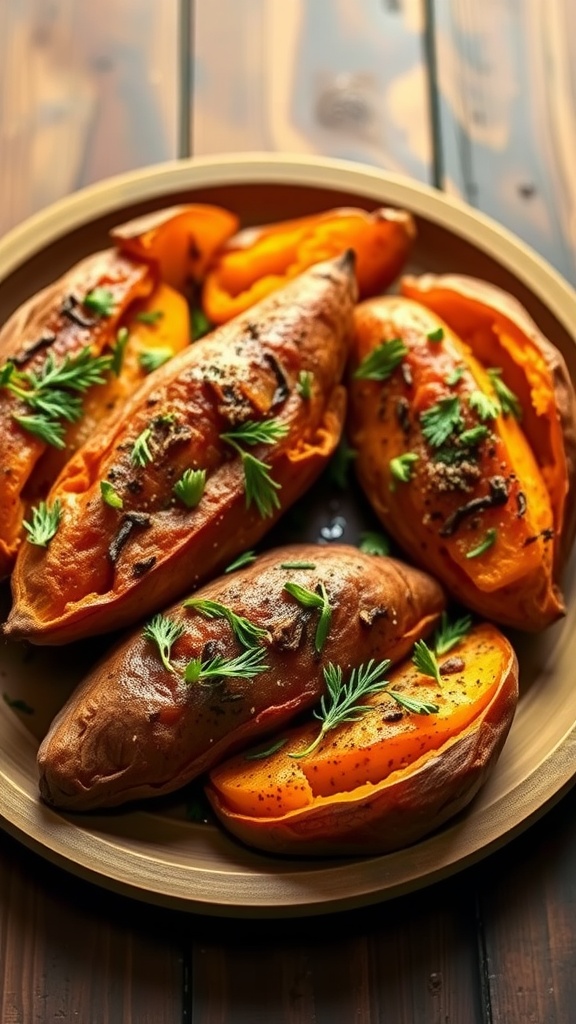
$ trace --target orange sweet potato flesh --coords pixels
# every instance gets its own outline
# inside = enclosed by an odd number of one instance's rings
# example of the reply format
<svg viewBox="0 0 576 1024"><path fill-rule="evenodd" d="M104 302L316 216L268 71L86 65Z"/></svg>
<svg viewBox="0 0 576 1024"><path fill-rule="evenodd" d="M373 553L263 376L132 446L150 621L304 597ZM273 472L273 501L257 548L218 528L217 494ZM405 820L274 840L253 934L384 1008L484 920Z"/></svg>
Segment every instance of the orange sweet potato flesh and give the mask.
<svg viewBox="0 0 576 1024"><path fill-rule="evenodd" d="M510 387L519 397L523 408L522 427L538 462L552 502L557 543L557 565L563 567L573 544L576 528L576 400L573 384L561 352L542 333L522 305L510 294L487 282L461 275L427 276L403 277L401 284L402 293L426 306L441 317L469 346L483 365L501 367Z"/></svg>
<svg viewBox="0 0 576 1024"><path fill-rule="evenodd" d="M326 734L320 745L305 757L295 757L318 736L319 722L303 725L277 735L287 742L273 754L254 760L243 753L211 770L206 792L221 824L248 845L269 852L303 856L318 855L383 854L412 844L448 821L472 800L496 762L511 725L518 698L518 664L508 640L492 625L480 624L450 653L440 658L441 686L407 662L390 672L388 690L438 706L439 712L425 715L403 710L385 690L362 700L371 709L355 722L342 724Z"/></svg>
<svg viewBox="0 0 576 1024"><path fill-rule="evenodd" d="M262 537L285 510L311 485L329 460L341 436L345 407L345 391L340 383L348 353L355 294L353 255L347 254L312 269L241 318L194 344L154 372L125 406L122 417L97 431L69 462L49 495L49 502L60 501L62 513L58 531L45 549L27 542L21 550L12 579L13 607L4 629L7 635L53 645L126 626L175 599L179 594L207 579ZM279 505L262 514L255 502L248 503L242 457L220 435L247 422L273 419L286 428L286 435L274 443L252 446L248 454L267 462ZM173 486L189 468L206 470L206 486L198 506L189 509L173 495ZM141 467L133 459L134 443L147 430L151 460ZM124 504L122 509L111 508L102 500L100 485L104 479L113 485ZM298 382L302 370L313 374L310 398L302 396Z"/></svg>
<svg viewBox="0 0 576 1024"><path fill-rule="evenodd" d="M350 387L350 441L357 450L356 468L363 489L384 525L415 561L437 576L458 600L488 619L525 630L540 630L563 614L564 604L554 577L556 537L552 504L539 465L519 422L511 415L483 420L470 403L473 392L495 398L485 367L438 316L417 303L401 297L382 297L357 306L355 321L355 346ZM408 353L384 382L354 377L363 358L386 340L397 338L403 341ZM425 436L425 415L439 402L455 402L459 410L459 425L440 446ZM409 453L414 458L407 483L394 477L392 460ZM468 447L459 444L464 431L482 428L485 436ZM444 333L441 342L429 340L440 329Z"/></svg>
<svg viewBox="0 0 576 1024"><path fill-rule="evenodd" d="M356 252L356 272L360 298L381 292L397 277L406 262L415 234L415 225L410 215L403 211L381 208L371 213L356 208L340 208L294 220L280 222L266 227L247 229L231 240L224 251L217 257L207 274L202 295L203 307L210 321L218 324L226 322L316 262L331 258L350 247Z"/></svg>
<svg viewBox="0 0 576 1024"><path fill-rule="evenodd" d="M94 355L104 354L115 340L117 331L128 308L138 300L145 299L154 288L155 278L149 267L136 263L112 250L106 250L81 261L61 278L17 309L0 331L0 366L10 360L23 372L38 372L50 353L56 362L77 354L89 344ZM22 523L26 510L24 491L31 481L37 465L48 447L44 441L27 431L15 421L14 416L28 415L30 411L22 401L4 388L0 388L0 425L3 471L0 477L0 579L10 573L21 541ZM103 288L111 292L114 298L114 307L110 316L95 316L81 301L95 288Z"/></svg>
<svg viewBox="0 0 576 1024"><path fill-rule="evenodd" d="M111 806L176 790L240 747L290 721L300 710L314 705L323 691L322 665L329 659L342 664L348 670L369 658L400 660L411 650L414 640L430 633L444 608L444 596L438 584L427 575L391 559L367 555L346 545L290 545L261 554L253 565L208 583L194 597L220 602L267 632L261 642L265 653L266 671L249 680L233 679L191 684L184 683L184 668L191 658L235 657L242 651L226 619L207 618L179 602L164 614L185 629L171 650L172 673L163 666L154 644L144 638L141 627L118 644L86 677L57 716L38 752L40 790L44 800L62 808L79 811ZM318 612L303 607L283 587L293 581L314 592L323 583L332 610L330 626L321 656L314 651ZM310 568L288 568L296 563L308 564Z"/></svg>
<svg viewBox="0 0 576 1024"><path fill-rule="evenodd" d="M224 243L238 229L239 221L237 215L222 207L206 204L194 204L169 208L148 214L116 227L110 233L120 251L136 259L152 263L165 283L180 291L187 291L189 284L201 282L214 256Z"/></svg>

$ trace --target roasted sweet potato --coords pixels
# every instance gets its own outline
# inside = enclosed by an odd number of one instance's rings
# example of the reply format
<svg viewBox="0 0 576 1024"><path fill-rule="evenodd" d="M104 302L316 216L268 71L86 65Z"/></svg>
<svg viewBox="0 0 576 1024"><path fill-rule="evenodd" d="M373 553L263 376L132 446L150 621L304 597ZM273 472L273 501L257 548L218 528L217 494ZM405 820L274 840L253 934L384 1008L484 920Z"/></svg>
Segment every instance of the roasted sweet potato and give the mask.
<svg viewBox="0 0 576 1024"><path fill-rule="evenodd" d="M165 209L148 214L116 227L111 232L111 236L120 251L138 260L150 262L156 268L162 281L180 291L188 291L190 283L201 283L210 263L223 244L238 229L239 219L234 213L221 207L207 204L194 204Z"/></svg>
<svg viewBox="0 0 576 1024"><path fill-rule="evenodd" d="M350 385L350 438L358 452L356 466L363 489L384 525L416 562L435 574L460 601L491 620L526 630L540 630L563 614L563 602L554 577L556 534L551 499L536 458L516 416L516 395L501 391L506 381L499 377L497 390L487 369L438 316L409 299L384 296L357 306L355 322L355 346Z"/></svg>
<svg viewBox="0 0 576 1024"><path fill-rule="evenodd" d="M191 346L157 371L125 406L122 418L96 432L68 463L47 501L60 512L57 530L45 547L28 542L22 547L12 579L13 607L4 630L9 636L56 644L125 626L174 600L180 593L200 583L262 537L281 514L319 475L339 442L345 410L345 389L339 384L347 358L355 292L353 254L317 266L246 314Z"/></svg>
<svg viewBox="0 0 576 1024"><path fill-rule="evenodd" d="M439 658L441 685L408 662L388 674L389 686L361 700L367 711L325 733L318 747L302 755L317 740L320 726L317 722L279 733L275 752L267 754L262 748L245 752L212 770L206 791L213 808L223 825L248 845L270 852L295 855L381 854L408 846L439 827L470 803L497 760L512 721L518 697L518 665L510 644L493 625L478 625L449 655ZM407 698L420 711L409 710L401 702Z"/></svg>
<svg viewBox="0 0 576 1024"><path fill-rule="evenodd" d="M42 375L52 361L56 366L69 357L77 357L88 345L93 356L101 356L114 343L123 316L132 303L146 298L154 288L155 278L149 267L118 255L113 249L86 258L56 282L32 298L15 312L0 331L0 433L2 437L2 473L0 477L0 578L10 573L21 540L22 522L26 508L24 492L48 443L38 427L38 415L44 408L30 406L18 393L18 374ZM109 311L104 316L85 302L90 296L99 295L100 290L108 300ZM62 435L61 446L65 445L65 419L57 424Z"/></svg>
<svg viewBox="0 0 576 1024"><path fill-rule="evenodd" d="M356 273L360 298L376 294L388 286L402 270L415 235L415 227L412 217L404 211L382 208L370 213L358 208L340 208L302 218L244 230L232 239L207 272L202 294L203 307L210 321L220 324L245 311L256 302L317 262L334 257L351 247L356 253Z"/></svg>
<svg viewBox="0 0 576 1024"><path fill-rule="evenodd" d="M399 660L410 651L415 640L431 632L445 604L441 587L430 577L390 559L366 555L349 546L292 545L262 554L253 565L217 579L196 592L192 608L180 603L168 610L152 632L155 637L169 637L163 648L142 627L120 643L90 673L58 715L41 746L38 757L41 794L46 801L68 810L87 810L171 792L202 773L241 745L284 725L301 710L317 702L323 689L322 665L332 659L348 671L367 658ZM242 658L259 664L243 678L232 675L231 660ZM323 608L308 605L288 590L294 584L320 599ZM218 659L221 668L210 672Z"/></svg>
<svg viewBox="0 0 576 1024"><path fill-rule="evenodd" d="M561 353L542 333L521 304L511 295L489 283L461 275L404 277L401 284L403 294L422 303L443 319L473 351L477 359L488 367L500 367L505 381L518 397L522 410L522 428L535 455L552 501L558 567L564 566L573 543L576 527L576 402L573 384Z"/></svg>

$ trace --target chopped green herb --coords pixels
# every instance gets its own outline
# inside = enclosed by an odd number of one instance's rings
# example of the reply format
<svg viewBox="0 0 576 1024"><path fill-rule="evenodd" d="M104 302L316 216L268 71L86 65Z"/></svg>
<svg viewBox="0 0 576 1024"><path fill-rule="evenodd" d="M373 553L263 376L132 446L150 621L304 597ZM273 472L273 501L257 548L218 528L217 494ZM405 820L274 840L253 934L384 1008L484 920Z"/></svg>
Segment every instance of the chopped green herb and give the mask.
<svg viewBox="0 0 576 1024"><path fill-rule="evenodd" d="M311 398L312 394L312 386L314 378L314 374L310 371L302 370L299 374L297 384L297 390L301 397L306 400Z"/></svg>
<svg viewBox="0 0 576 1024"><path fill-rule="evenodd" d="M194 341L198 340L207 334L212 330L213 326L208 319L202 309L198 307L194 307L191 311L191 328L192 340Z"/></svg>
<svg viewBox="0 0 576 1024"><path fill-rule="evenodd" d="M230 573L251 564L256 560L257 556L254 551L246 551L237 558L224 569L224 573Z"/></svg>
<svg viewBox="0 0 576 1024"><path fill-rule="evenodd" d="M278 495L281 485L272 479L270 472L271 467L265 462L257 458L243 449L242 445L271 444L287 435L289 427L275 419L263 421L248 421L236 428L220 435L222 440L234 447L240 456L243 468L246 499L246 507L255 504L262 518L271 517L276 509L280 508L280 500Z"/></svg>
<svg viewBox="0 0 576 1024"><path fill-rule="evenodd" d="M412 713L426 715L434 714L439 711L439 707L436 703L422 701L405 694L392 690L387 690L388 694L402 707L406 710Z"/></svg>
<svg viewBox="0 0 576 1024"><path fill-rule="evenodd" d="M154 325L160 321L164 316L164 311L159 309L157 310L144 311L137 313L134 319L138 322L148 325Z"/></svg>
<svg viewBox="0 0 576 1024"><path fill-rule="evenodd" d="M497 530L493 528L488 529L484 538L477 546L466 553L466 558L470 559L478 557L486 552L495 544L497 537Z"/></svg>
<svg viewBox="0 0 576 1024"><path fill-rule="evenodd" d="M46 547L56 534L60 523L62 514L60 502L57 498L50 507L45 501L41 501L37 506L31 508L32 522L23 521L23 525L28 535L27 539L29 543L42 547Z"/></svg>
<svg viewBox="0 0 576 1024"><path fill-rule="evenodd" d="M502 372L501 368L491 368L487 371L495 392L500 404L503 416L511 415L519 421L522 416L522 407L518 398L505 383L501 378Z"/></svg>
<svg viewBox="0 0 576 1024"><path fill-rule="evenodd" d="M432 331L427 334L427 338L430 342L435 343L441 342L444 338L444 331L442 327L438 327L438 328Z"/></svg>
<svg viewBox="0 0 576 1024"><path fill-rule="evenodd" d="M385 341L365 356L353 374L354 378L381 381L388 379L401 363L408 350L401 338L394 338Z"/></svg>
<svg viewBox="0 0 576 1024"><path fill-rule="evenodd" d="M420 419L422 426L422 432L426 440L434 447L440 447L456 430L460 429L462 422L461 415L460 402L457 396L442 398L436 403L420 414Z"/></svg>
<svg viewBox="0 0 576 1024"><path fill-rule="evenodd" d="M441 618L441 622L435 633L434 640L434 648L437 656L441 656L447 653L455 646L467 635L471 628L472 624L472 620L470 615L466 615L450 623L447 613L443 612Z"/></svg>
<svg viewBox="0 0 576 1024"><path fill-rule="evenodd" d="M389 555L390 551L390 542L388 537L380 533L372 531L368 531L361 534L359 547L362 552L369 555L385 557Z"/></svg>
<svg viewBox="0 0 576 1024"><path fill-rule="evenodd" d="M174 673L175 669L170 660L172 647L176 640L182 636L185 630L184 625L176 622L161 614L156 614L143 630L143 637L156 644L163 665L169 672Z"/></svg>
<svg viewBox="0 0 576 1024"><path fill-rule="evenodd" d="M277 752L284 747L287 741L286 738L281 738L276 741L264 749L260 749L248 752L244 755L245 759L250 761L257 760L263 760Z"/></svg>
<svg viewBox="0 0 576 1024"><path fill-rule="evenodd" d="M470 395L468 400L470 408L475 411L482 421L495 420L500 413L500 405L493 399L479 390L475 390Z"/></svg>
<svg viewBox="0 0 576 1024"><path fill-rule="evenodd" d="M83 301L84 306L100 317L109 317L112 313L115 307L115 301L113 292L107 288L97 287L86 295Z"/></svg>
<svg viewBox="0 0 576 1024"><path fill-rule="evenodd" d="M123 509L123 500L110 482L103 479L100 483L100 490L103 501L109 506L114 509Z"/></svg>
<svg viewBox="0 0 576 1024"><path fill-rule="evenodd" d="M202 661L200 657L191 659L186 666L184 678L186 683L192 684L229 678L251 679L256 675L267 671L269 667L264 661L265 653L261 648L254 648L249 650L245 650L239 655L233 658L227 658L217 655L209 661Z"/></svg>
<svg viewBox="0 0 576 1024"><path fill-rule="evenodd" d="M371 706L358 703L363 697L382 691L389 683L384 677L390 666L390 660L385 660L379 663L372 660L365 664L361 665L353 670L347 683L343 682L342 667L331 663L324 667L323 671L328 693L322 696L319 710L314 710L313 714L322 724L319 734L311 744L303 750L289 754L294 758L306 757L320 744L327 732L346 722L357 722L366 712L373 710Z"/></svg>
<svg viewBox="0 0 576 1024"><path fill-rule="evenodd" d="M293 570L305 569L312 570L316 569L316 564L312 562L300 561L287 562L281 563L280 568L284 569Z"/></svg>
<svg viewBox="0 0 576 1024"><path fill-rule="evenodd" d="M393 480L405 483L409 482L412 478L413 466L417 462L419 457L416 453L407 452L390 460L389 467L393 479L390 485L392 490L394 486Z"/></svg>
<svg viewBox="0 0 576 1024"><path fill-rule="evenodd" d="M461 447L476 447L489 436L490 432L486 426L482 425L478 425L476 426L464 431L459 436L458 441Z"/></svg>
<svg viewBox="0 0 576 1024"><path fill-rule="evenodd" d="M445 382L447 386L453 387L461 380L463 376L466 368L462 365L457 365L445 378Z"/></svg>
<svg viewBox="0 0 576 1024"><path fill-rule="evenodd" d="M125 351L126 346L129 340L129 330L125 327L121 327L117 333L115 342L111 348L112 358L111 365L111 369L115 376L119 377L122 369Z"/></svg>
<svg viewBox="0 0 576 1024"><path fill-rule="evenodd" d="M246 617L237 614L227 605L220 602L198 598L189 598L182 604L185 608L193 610L207 618L223 618L227 620L237 640L243 647L250 649L258 646L261 641L269 637L268 630L256 625Z"/></svg>
<svg viewBox="0 0 576 1024"><path fill-rule="evenodd" d="M416 667L422 674L434 678L439 685L441 685L441 679L440 670L435 653L427 645L424 640L417 640L414 646L413 662Z"/></svg>
<svg viewBox="0 0 576 1024"><path fill-rule="evenodd" d="M150 427L146 427L137 437L133 445L131 456L131 461L137 466L144 467L151 462L153 457L148 444L152 431Z"/></svg>
<svg viewBox="0 0 576 1024"><path fill-rule="evenodd" d="M173 494L189 509L196 507L199 503L204 493L206 482L206 471L203 469L187 469L173 487Z"/></svg>
<svg viewBox="0 0 576 1024"><path fill-rule="evenodd" d="M323 582L319 586L320 592L313 592L295 583L286 582L283 589L287 592L304 607L319 610L320 614L315 636L315 649L318 654L322 652L330 628L332 611Z"/></svg>
<svg viewBox="0 0 576 1024"><path fill-rule="evenodd" d="M273 418L268 420L256 421L247 421L234 429L220 435L222 439L236 447L240 444L246 444L252 446L258 444L270 444L285 437L290 427Z"/></svg>
<svg viewBox="0 0 576 1024"><path fill-rule="evenodd" d="M139 365L146 373L150 373L162 366L173 357L174 353L172 348L168 346L159 346L159 347L143 350L139 356Z"/></svg>

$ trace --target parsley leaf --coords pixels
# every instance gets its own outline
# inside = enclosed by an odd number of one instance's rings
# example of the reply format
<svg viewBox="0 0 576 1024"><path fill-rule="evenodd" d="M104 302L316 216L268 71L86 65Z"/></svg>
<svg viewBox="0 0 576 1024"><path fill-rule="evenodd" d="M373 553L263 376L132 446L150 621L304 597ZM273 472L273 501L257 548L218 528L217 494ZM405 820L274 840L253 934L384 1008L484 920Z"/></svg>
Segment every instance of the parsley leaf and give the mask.
<svg viewBox="0 0 576 1024"><path fill-rule="evenodd" d="M353 375L355 379L364 379L382 381L388 379L401 363L408 350L401 338L393 338L383 342L364 357L355 371Z"/></svg>
<svg viewBox="0 0 576 1024"><path fill-rule="evenodd" d="M440 447L456 430L460 429L462 423L460 403L458 396L442 398L436 403L420 414L423 437L434 447Z"/></svg>

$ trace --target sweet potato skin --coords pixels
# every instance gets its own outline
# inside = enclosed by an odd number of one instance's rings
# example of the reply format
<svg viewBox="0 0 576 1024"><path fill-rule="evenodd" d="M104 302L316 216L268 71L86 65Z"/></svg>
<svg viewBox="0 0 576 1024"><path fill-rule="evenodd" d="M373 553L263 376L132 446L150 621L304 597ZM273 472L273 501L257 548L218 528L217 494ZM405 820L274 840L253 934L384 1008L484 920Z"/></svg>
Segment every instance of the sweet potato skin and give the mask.
<svg viewBox="0 0 576 1024"><path fill-rule="evenodd" d="M518 395L523 409L522 427L536 456L550 494L554 511L554 525L558 541L556 548L556 565L558 570L563 568L571 551L576 533L576 400L574 386L562 355L553 343L543 335L524 307L510 294L487 282L463 275L440 275L427 274L418 277L406 276L401 281L401 293L418 301L436 313L466 342L485 365L500 366L513 391Z"/></svg>
<svg viewBox="0 0 576 1024"><path fill-rule="evenodd" d="M37 372L51 352L56 362L77 354L89 344L94 355L104 354L114 340L122 316L130 304L147 296L153 288L155 279L149 267L121 256L113 249L97 253L80 262L56 282L40 292L15 311L0 331L0 366L9 360L15 362L18 370ZM21 542L22 522L26 512L26 502L23 492L31 481L37 464L48 447L44 441L22 428L13 418L29 412L25 404L5 389L0 388L0 427L4 471L0 478L0 578L9 574ZM105 288L113 294L115 303L112 315L98 318L82 305L82 299L96 287Z"/></svg>
<svg viewBox="0 0 576 1024"><path fill-rule="evenodd" d="M218 818L225 828L247 845L271 853L301 856L340 856L385 854L408 846L433 832L467 806L482 786L496 763L511 726L518 700L518 664L513 649L496 627L483 625L479 627L480 635L501 646L503 654L501 672L496 690L487 706L468 726L437 749L429 751L402 770L395 771L380 783L364 785L345 793L317 799L310 805L276 818L252 817L235 812L226 805L218 785L218 768L211 774L205 791Z"/></svg>
<svg viewBox="0 0 576 1024"><path fill-rule="evenodd" d="M314 268L240 319L199 341L155 372L125 407L122 420L99 432L71 459L49 497L62 503L60 529L47 548L23 546L12 579L13 607L5 627L7 635L55 645L131 624L214 574L265 534L285 509L311 485L325 465L341 437L346 395L340 383L347 357L355 291L352 256L347 255ZM247 508L242 460L219 435L249 420L275 418L287 427L286 436L271 445L255 445L250 454L266 460L273 478L279 486L279 507L264 517L254 503ZM186 509L173 498L172 487L188 466L207 470L206 488L199 505ZM133 464L133 443L148 428L153 458L143 469ZM107 478L125 500L121 513L101 501L100 481ZM297 382L302 370L313 372L311 397L302 397Z"/></svg>
<svg viewBox="0 0 576 1024"><path fill-rule="evenodd" d="M263 642L269 669L251 680L231 679L221 686L183 683L185 663L207 651L227 657L238 655L240 648L224 619L208 619L178 603L164 614L186 628L173 647L171 659L176 671L172 674L164 668L154 645L137 630L118 644L87 676L58 715L38 752L40 790L44 800L64 809L81 811L110 806L174 791L204 772L229 753L292 719L297 712L316 703L324 688L322 666L330 659L350 668L369 658L398 660L406 655L416 639L429 634L444 608L444 593L433 578L391 559L366 555L346 545L291 545L262 554L253 565L205 585L194 597L221 602L269 632ZM332 610L331 624L321 657L315 652L316 613L299 605L283 588L288 580L312 590L324 582ZM315 568L285 568L293 562L311 563Z"/></svg>
<svg viewBox="0 0 576 1024"><path fill-rule="evenodd" d="M554 578L555 538L551 502L535 458L517 422L511 416L481 421L470 405L472 392L490 393L491 387L485 368L438 317L420 305L399 297L385 297L362 303L355 312L355 348L350 386L350 439L358 454L355 464L362 487L385 527L418 564L436 575L459 601L491 620L528 631L540 630L563 614L563 600ZM440 449L425 441L421 416L438 401L458 400L464 428L486 428L486 435L468 457L455 462L438 460ZM361 360L385 339L401 338L409 352L386 381L354 378ZM408 452L415 456L408 482L400 482L392 476L392 460ZM489 532L493 531L497 543L476 556L474 552ZM464 369L454 385L446 383L455 369ZM439 327L444 339L438 344L428 339ZM475 510L468 504L476 498L487 504Z"/></svg>

